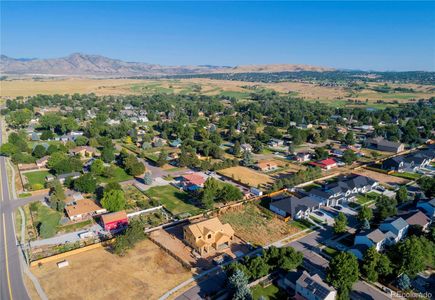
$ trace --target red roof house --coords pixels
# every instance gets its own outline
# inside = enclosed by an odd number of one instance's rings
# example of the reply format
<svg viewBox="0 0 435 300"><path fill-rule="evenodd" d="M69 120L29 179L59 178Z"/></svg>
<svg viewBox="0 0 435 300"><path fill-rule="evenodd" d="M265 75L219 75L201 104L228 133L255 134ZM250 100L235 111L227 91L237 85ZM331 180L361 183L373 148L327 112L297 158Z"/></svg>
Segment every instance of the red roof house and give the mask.
<svg viewBox="0 0 435 300"><path fill-rule="evenodd" d="M189 190L196 190L203 187L206 180L204 177L198 174L194 173L190 174L188 174L182 175L182 183L186 189L187 188Z"/></svg>
<svg viewBox="0 0 435 300"><path fill-rule="evenodd" d="M337 163L334 159L330 158L325 159L320 161L314 162L309 163L312 165L317 166L323 169L328 170L332 169L333 168L337 167Z"/></svg>
<svg viewBox="0 0 435 300"><path fill-rule="evenodd" d="M102 215L101 218L104 228L107 231L115 230L115 229L128 225L128 219L127 215L125 211L118 211L120 212L115 212Z"/></svg>

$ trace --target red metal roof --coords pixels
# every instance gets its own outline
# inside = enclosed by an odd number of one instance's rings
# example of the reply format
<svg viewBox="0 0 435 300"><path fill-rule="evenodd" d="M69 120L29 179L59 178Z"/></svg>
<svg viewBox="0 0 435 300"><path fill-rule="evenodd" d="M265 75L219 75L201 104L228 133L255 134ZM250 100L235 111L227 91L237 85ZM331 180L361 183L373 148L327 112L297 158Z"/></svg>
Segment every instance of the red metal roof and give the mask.
<svg viewBox="0 0 435 300"><path fill-rule="evenodd" d="M186 174L181 176L191 184L198 185L203 185L205 182L206 181L201 175L197 174Z"/></svg>

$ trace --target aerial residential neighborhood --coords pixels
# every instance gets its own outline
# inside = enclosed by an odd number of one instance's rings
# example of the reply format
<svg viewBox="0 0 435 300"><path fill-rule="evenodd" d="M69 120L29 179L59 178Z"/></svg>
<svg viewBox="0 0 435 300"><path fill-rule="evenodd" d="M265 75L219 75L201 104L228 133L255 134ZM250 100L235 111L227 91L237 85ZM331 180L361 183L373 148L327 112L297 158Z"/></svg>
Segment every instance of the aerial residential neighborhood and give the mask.
<svg viewBox="0 0 435 300"><path fill-rule="evenodd" d="M181 300L220 299L249 300L304 299L312 300L435 299L435 76L433 30L433 3L427 2L195 2L14 2L2 1L0 80L0 299L174 299Z"/></svg>

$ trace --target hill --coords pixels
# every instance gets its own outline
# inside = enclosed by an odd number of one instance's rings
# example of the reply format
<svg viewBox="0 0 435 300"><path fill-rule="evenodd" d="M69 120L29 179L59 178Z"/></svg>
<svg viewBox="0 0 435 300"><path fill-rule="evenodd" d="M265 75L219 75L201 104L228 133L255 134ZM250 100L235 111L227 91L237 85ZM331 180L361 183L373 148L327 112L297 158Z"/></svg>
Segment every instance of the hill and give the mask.
<svg viewBox="0 0 435 300"><path fill-rule="evenodd" d="M157 76L191 74L227 73L266 72L320 71L330 71L334 69L303 65L276 64L274 65L250 65L233 67L204 65L200 66L167 66L138 62L128 62L99 55L90 55L79 53L75 53L66 57L49 59L17 59L2 55L0 58L0 72L4 75L60 76L84 76L107 77Z"/></svg>

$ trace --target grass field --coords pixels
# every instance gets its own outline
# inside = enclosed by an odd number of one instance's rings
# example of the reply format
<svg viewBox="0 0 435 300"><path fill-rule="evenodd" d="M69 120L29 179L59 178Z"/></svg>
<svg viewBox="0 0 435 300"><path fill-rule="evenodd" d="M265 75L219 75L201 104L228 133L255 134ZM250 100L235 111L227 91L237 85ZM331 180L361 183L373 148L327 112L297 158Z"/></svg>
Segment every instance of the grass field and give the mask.
<svg viewBox="0 0 435 300"><path fill-rule="evenodd" d="M145 240L139 243L123 257L115 255L103 248L92 250L68 257L69 266L59 270L55 261L46 263L39 267L34 267L30 270L38 279L49 299L93 299L98 300L115 299L157 299L166 291L171 289L192 276L190 272L185 269L174 259L149 240Z"/></svg>
<svg viewBox="0 0 435 300"><path fill-rule="evenodd" d="M370 204L374 202L378 199L379 196L380 195L374 192L369 192L369 193L362 195L358 195L356 196L357 200L356 202L361 205L366 205Z"/></svg>
<svg viewBox="0 0 435 300"><path fill-rule="evenodd" d="M297 226L287 223L274 216L272 212L266 212L259 209L256 205L250 204L244 206L239 210L227 212L220 216L219 217L223 223L229 223L235 231L236 235L247 241L257 245L266 245L270 243L281 239L289 235L299 232L300 230Z"/></svg>
<svg viewBox="0 0 435 300"><path fill-rule="evenodd" d="M218 173L225 176L233 179L234 180L253 187L262 186L270 184L273 182L273 179L268 175L261 173L249 168L240 166L235 166L237 167L232 167L228 168L218 171Z"/></svg>
<svg viewBox="0 0 435 300"><path fill-rule="evenodd" d="M123 169L119 167L115 167L113 177L107 178L102 176L98 176L97 179L98 181L102 183L119 182L130 180L134 177L129 175Z"/></svg>
<svg viewBox="0 0 435 300"><path fill-rule="evenodd" d="M399 173L400 172L396 172L391 175L393 176L410 180L415 180L420 178L421 176L420 174L407 172L403 172Z"/></svg>
<svg viewBox="0 0 435 300"><path fill-rule="evenodd" d="M251 289L253 297L254 300L258 300L262 298L262 299L273 300L286 299L287 295L284 291L280 290L276 285L271 284L266 287L262 287L261 285L257 285L255 286Z"/></svg>
<svg viewBox="0 0 435 300"><path fill-rule="evenodd" d="M353 173L369 177L377 181L382 184L389 184L387 185L396 184L405 184L409 182L409 180L378 172L372 170L364 169L359 169L354 171L353 172Z"/></svg>
<svg viewBox="0 0 435 300"><path fill-rule="evenodd" d="M188 213L192 215L199 213L200 209L193 205L189 203L192 198L186 192L178 190L178 189L171 185L161 186L151 188L146 191L145 194L152 199L159 202L169 211L174 215L183 214Z"/></svg>
<svg viewBox="0 0 435 300"><path fill-rule="evenodd" d="M22 174L27 178L27 179L30 185L33 187L36 185L37 185L40 187L36 189L43 189L44 187L45 181L45 177L50 174L48 171L36 171L34 172L30 172ZM31 189L35 190L34 188Z"/></svg>

